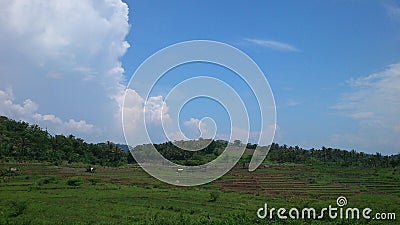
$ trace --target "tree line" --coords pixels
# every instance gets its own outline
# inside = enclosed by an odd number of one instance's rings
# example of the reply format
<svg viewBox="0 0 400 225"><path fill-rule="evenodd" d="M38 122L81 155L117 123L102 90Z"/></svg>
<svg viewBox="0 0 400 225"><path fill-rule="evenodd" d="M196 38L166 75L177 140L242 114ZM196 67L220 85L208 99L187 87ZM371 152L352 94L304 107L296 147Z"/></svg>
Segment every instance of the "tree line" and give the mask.
<svg viewBox="0 0 400 225"><path fill-rule="evenodd" d="M53 136L41 128L37 125L31 125L23 121L16 121L0 115L0 161L12 161L25 162L23 161L50 162L55 164L76 163L80 163L105 166L118 166L130 163L136 163L129 151L128 146L114 143L108 141L103 143L88 143L83 140L72 135L57 135ZM334 163L343 166L395 167L400 167L400 154L395 155L384 156L379 153L373 154L369 154L353 150L349 151L331 148L311 149L308 150L295 146L280 145L273 142L267 155L267 160L279 163L300 163L307 164ZM161 155L170 160L183 165L191 166L204 164L218 157L228 144L228 142L223 140L212 140L202 139L187 141L179 144L189 146L203 146L203 142L211 143L206 147L198 151L187 151L179 148L171 142L167 142L153 145ZM250 161L252 152L258 145L249 143L246 147L248 149L242 158L239 163L244 165Z"/></svg>
<svg viewBox="0 0 400 225"><path fill-rule="evenodd" d="M285 145L280 145L273 143L267 156L267 159L280 163L297 163L308 164L329 163L333 163L337 164L341 166L355 166L378 167L396 167L400 166L400 154L393 155L389 155L383 156L381 153L369 154L362 152L357 152L354 150L349 151L340 149L323 147L320 149L315 149L313 148L308 150L301 148L297 146L294 147Z"/></svg>
<svg viewBox="0 0 400 225"><path fill-rule="evenodd" d="M70 135L66 136L62 135L58 135L52 136L46 131L42 129L37 125L31 125L23 121L15 121L1 115L0 120L0 161L15 161L22 162L26 161L43 162L51 162L55 164L72 163L81 163L106 166L117 166L125 164L131 159L130 154L122 150L116 145L110 142L102 143L86 143L83 139Z"/></svg>

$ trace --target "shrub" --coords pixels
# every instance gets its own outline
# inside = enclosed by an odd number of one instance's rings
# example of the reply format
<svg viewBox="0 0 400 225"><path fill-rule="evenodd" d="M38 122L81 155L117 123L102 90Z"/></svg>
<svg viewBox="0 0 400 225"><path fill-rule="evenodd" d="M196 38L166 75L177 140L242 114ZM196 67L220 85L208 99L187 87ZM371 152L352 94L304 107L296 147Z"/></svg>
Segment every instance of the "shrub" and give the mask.
<svg viewBox="0 0 400 225"><path fill-rule="evenodd" d="M81 178L72 178L68 180L67 183L69 186L73 186L76 187L80 186L83 182Z"/></svg>
<svg viewBox="0 0 400 225"><path fill-rule="evenodd" d="M213 202L214 202L218 199L219 195L219 192L214 191L210 193L210 200L208 201Z"/></svg>
<svg viewBox="0 0 400 225"><path fill-rule="evenodd" d="M37 181L37 183L39 186L52 183L56 183L57 178L53 176L48 176L50 177L45 177Z"/></svg>
<svg viewBox="0 0 400 225"><path fill-rule="evenodd" d="M28 205L27 202L23 201L11 201L11 208L10 217L16 217L22 214L26 210Z"/></svg>
<svg viewBox="0 0 400 225"><path fill-rule="evenodd" d="M91 185L97 185L100 181L101 180L96 178L92 178L87 181L89 181Z"/></svg>

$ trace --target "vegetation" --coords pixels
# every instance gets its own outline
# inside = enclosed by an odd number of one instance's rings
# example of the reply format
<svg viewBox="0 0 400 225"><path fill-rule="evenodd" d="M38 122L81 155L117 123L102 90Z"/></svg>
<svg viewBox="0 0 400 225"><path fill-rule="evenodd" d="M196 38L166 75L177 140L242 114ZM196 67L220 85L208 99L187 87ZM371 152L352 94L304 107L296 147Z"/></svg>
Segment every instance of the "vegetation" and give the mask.
<svg viewBox="0 0 400 225"><path fill-rule="evenodd" d="M330 163L323 165L268 163L269 168L263 167L251 172L239 165L221 178L209 184L196 187L176 187L161 182L153 178L135 164L121 167L101 167L94 173L85 173L85 167L72 164L61 167L43 163L2 163L0 168L4 169L14 167L19 169L18 175L0 185L0 224L383 224L396 224L397 221L351 220L331 220L327 218L320 220L281 220L275 217L261 220L256 215L257 210L266 203L271 207L314 207L318 209L331 205L336 207L336 199L340 196L345 196L348 200L348 207L370 207L375 212L394 212L399 216L400 194L400 172L393 174L393 168L385 168L378 170L373 168L345 167ZM71 181L76 181L80 186L69 185Z"/></svg>
<svg viewBox="0 0 400 225"><path fill-rule="evenodd" d="M272 207L298 208L313 207L317 209L336 205L336 198L343 195L347 198L349 207L371 208L376 212L394 212L399 217L400 193L400 180L399 155L386 156L328 148L306 150L296 146L292 147L284 145L272 144L266 160L255 172L249 172L247 166L257 145L248 144L244 155L236 166L224 176L208 184L196 187L176 187L161 182L151 177L136 164L125 145L117 145L110 142L94 144L72 136L57 135L53 136L36 125L30 125L24 121L19 122L0 116L0 224L382 224L395 224L398 219L393 221L328 219L314 220L282 220L275 217L271 219L259 219L256 215L257 210L266 203ZM210 145L198 152L183 151L170 142L154 145L160 153L170 160L187 165L199 165L216 158L229 143L219 140L210 140ZM87 172L87 164L100 165L94 173ZM185 143L189 145L198 145L202 140Z"/></svg>
<svg viewBox="0 0 400 225"><path fill-rule="evenodd" d="M204 164L213 160L224 150L227 145L227 141L217 140L201 139L196 141L185 141L187 142L179 141L182 143L183 142L186 146L193 147L197 145L203 146L201 144L202 141L210 144L206 147L198 151L189 151L183 150L179 148L171 142L168 142L160 144L154 144L154 146L158 151L162 155L166 158L174 162L182 165L191 166L200 165Z"/></svg>
<svg viewBox="0 0 400 225"><path fill-rule="evenodd" d="M293 147L284 145L280 146L277 144L272 144L269 152L267 156L272 161L283 163L315 163L319 164L328 162L337 164L343 166L364 166L380 168L383 167L396 167L400 166L400 155L383 156L379 153L373 154L367 154L363 152L357 152L354 150L349 151L337 149L323 147L319 150L314 149L306 150L301 148L297 146Z"/></svg>
<svg viewBox="0 0 400 225"><path fill-rule="evenodd" d="M27 207L27 203L24 201L11 201L10 206L11 204L11 211L9 215L11 217L16 217L20 215L25 211Z"/></svg>
<svg viewBox="0 0 400 225"><path fill-rule="evenodd" d="M95 164L105 166L117 166L126 164L130 154L122 150L111 142L94 144L85 142L85 141L72 135L67 136L61 135L51 136L48 132L43 130L37 125L31 125L22 121L18 122L2 116L0 118L0 160L5 161L16 161L21 162L25 161L34 162L51 162L57 165L65 163L74 163Z"/></svg>
<svg viewBox="0 0 400 225"><path fill-rule="evenodd" d="M219 195L219 192L214 191L210 193L210 200L208 201L214 202L218 199Z"/></svg>
<svg viewBox="0 0 400 225"><path fill-rule="evenodd" d="M87 143L83 140L72 135L67 136L61 135L51 136L48 132L43 130L37 125L31 125L22 121L18 122L2 116L0 118L0 161L12 161L49 162L59 165L67 163L80 163L105 166L119 166L135 162L126 145L114 144L110 142L93 144L94 143ZM373 154L368 154L361 152L341 150L323 147L318 150L314 149L306 150L296 146L295 147L273 143L267 156L267 160L280 163L299 163L304 164L317 163L334 163L345 166L367 166L379 168L390 167L400 167L400 155L383 156L379 153ZM187 151L180 149L172 142L168 142L160 144L154 144L155 148L166 158L183 165L191 166L204 164L213 160L224 150L228 143L222 140L202 140L183 142L189 146L195 146L200 144L205 141L210 143L208 146L198 151ZM244 166L250 161L252 152L258 145L248 143L247 146L247 152L238 164Z"/></svg>

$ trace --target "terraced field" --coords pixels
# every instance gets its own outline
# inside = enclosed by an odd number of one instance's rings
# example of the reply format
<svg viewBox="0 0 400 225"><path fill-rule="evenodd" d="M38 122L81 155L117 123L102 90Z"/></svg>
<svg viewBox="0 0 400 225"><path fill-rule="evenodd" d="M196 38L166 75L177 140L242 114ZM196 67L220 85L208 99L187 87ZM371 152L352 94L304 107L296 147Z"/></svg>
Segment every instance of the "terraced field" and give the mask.
<svg viewBox="0 0 400 225"><path fill-rule="evenodd" d="M307 165L271 165L260 169L253 173L249 173L245 169L238 167L227 174L232 179L221 179L214 182L215 183L221 185L222 190L230 190L267 196L272 197L294 197L298 196L320 198L345 195L349 196L361 194L375 194L396 195L400 195L400 187L399 174L392 173L390 177L383 174L391 173L392 169L387 168L380 171L350 168L347 167L327 166L324 172L319 166Z"/></svg>
<svg viewBox="0 0 400 225"><path fill-rule="evenodd" d="M18 168L17 172L0 183L0 224L256 224L305 224L330 224L334 223L345 224L382 224L382 221L333 220L279 220L275 218L271 220L260 220L256 215L257 209L266 204L277 207L310 207L321 208L336 204L336 197L345 196L349 201L349 207L371 207L378 212L394 212L399 216L400 194L400 174L391 168L380 169L341 167L334 165L269 164L252 172L248 172L247 168L237 167L221 178L209 184L196 187L178 187L165 184L151 177L139 167L131 165L117 168L105 167L97 167L95 173L88 173L82 165L55 166L46 164L10 164L2 163L0 169ZM387 224L397 224L396 221L383 221Z"/></svg>

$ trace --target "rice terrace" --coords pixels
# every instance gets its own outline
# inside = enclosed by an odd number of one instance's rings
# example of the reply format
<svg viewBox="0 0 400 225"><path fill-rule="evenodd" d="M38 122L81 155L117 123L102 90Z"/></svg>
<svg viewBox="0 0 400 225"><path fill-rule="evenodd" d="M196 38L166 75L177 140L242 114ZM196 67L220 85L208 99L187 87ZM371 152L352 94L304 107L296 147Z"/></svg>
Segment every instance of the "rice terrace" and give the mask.
<svg viewBox="0 0 400 225"><path fill-rule="evenodd" d="M268 223L272 221L259 221L254 214L264 201L277 206L304 206L311 205L315 207L332 204L339 195L345 195L353 206L373 206L374 210L399 213L398 208L400 202L399 191L399 173L396 180L391 179L392 168L380 170L360 168L346 168L345 172L336 175L337 166L320 166L289 164L270 164L269 168L258 169L256 174L251 174L245 169L237 167L230 173L211 184L196 188L179 188L159 182L134 165L98 168L95 173L86 173L84 167L77 165L56 166L40 163L28 163L14 164L2 163L2 169L13 167L18 168L17 174L1 184L1 224L173 224L202 224L206 223L217 224L247 224ZM353 224L355 221L340 221L341 224ZM330 221L320 221L321 224L330 224ZM295 220L295 224L304 224ZM216 194L215 201L211 198Z"/></svg>
<svg viewBox="0 0 400 225"><path fill-rule="evenodd" d="M399 213L400 195L400 185L399 156L372 155L327 148L319 150L305 150L295 147L273 145L270 153L260 168L253 172L248 172L247 165L254 146L250 144L240 162L228 174L209 184L193 187L179 187L163 183L150 176L134 162L128 160L123 150L110 143L97 144L103 152L96 158L96 152L89 152L95 145L86 143L71 136L50 136L39 127L22 122L15 122L2 116L2 153L0 195L0 224L7 224L288 224L302 224L306 223L319 224L381 224L382 221L349 219L335 220L323 219L319 220L267 219L262 220L256 217L256 212L265 202L276 207L309 207L322 208L335 203L337 197L344 196L348 199L348 205L355 207L370 207L376 212ZM183 155L181 150L168 151L168 157L184 164L191 164L215 157L220 147L227 143L223 141L215 141L211 148L187 155ZM8 151L3 144L10 143L22 144L21 138L25 140L25 149L33 150L19 155L17 146L12 147L13 151ZM42 141L41 146L49 146L46 151L33 151L37 146L34 137ZM155 145L161 153L173 146L169 143ZM59 157L53 163L43 161L44 157ZM23 160L30 155L38 160L33 161ZM65 149L53 149L57 142ZM396 220L386 220L385 223L396 224Z"/></svg>
<svg viewBox="0 0 400 225"><path fill-rule="evenodd" d="M361 225L400 224L400 0L375 0L363 1L323 0L284 1L278 0L232 1L224 0L178 1L118 0L0 0L0 225L254 225L261 224L284 225L288 224L309 225Z"/></svg>

